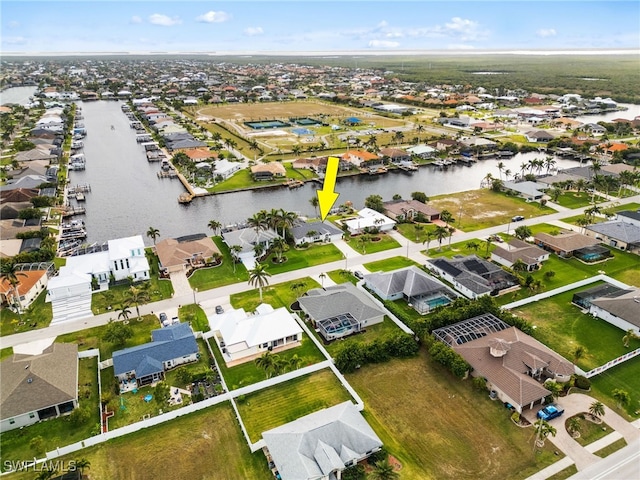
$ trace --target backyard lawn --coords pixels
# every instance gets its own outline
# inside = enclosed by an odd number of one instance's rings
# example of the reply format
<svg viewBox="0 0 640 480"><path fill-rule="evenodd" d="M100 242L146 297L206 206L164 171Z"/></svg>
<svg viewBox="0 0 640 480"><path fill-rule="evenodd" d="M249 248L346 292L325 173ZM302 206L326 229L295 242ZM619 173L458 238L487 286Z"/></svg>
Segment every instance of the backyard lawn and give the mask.
<svg viewBox="0 0 640 480"><path fill-rule="evenodd" d="M325 369L242 397L237 398L238 410L252 442L258 441L261 437L262 432L295 420L303 416L317 411L352 399L350 394L342 386L330 369Z"/></svg>
<svg viewBox="0 0 640 480"><path fill-rule="evenodd" d="M0 450L2 454L2 463L0 468L5 471L5 461L26 461L35 457L42 458L45 452L74 443L99 433L99 403L97 369L97 357L80 359L78 365L78 379L80 402L80 409L84 410L87 416L85 420L76 424L71 421L71 415L48 420L26 427L2 433L0 440ZM32 440L40 436L42 441Z"/></svg>
<svg viewBox="0 0 640 480"><path fill-rule="evenodd" d="M336 284L350 282L354 284L358 283L359 280L348 270L342 269L330 271L326 273L332 281L333 280Z"/></svg>
<svg viewBox="0 0 640 480"><path fill-rule="evenodd" d="M296 300L300 296L310 289L322 287L316 281L309 277L305 277L293 281L277 284L263 288L263 298L262 302L270 305L274 308L284 307L289 308ZM243 308L248 312L253 312L260 303L259 291L257 288L249 291L230 295L230 299L231 305L235 308Z"/></svg>
<svg viewBox="0 0 640 480"><path fill-rule="evenodd" d="M592 203L592 194L584 191L579 192L573 191L566 191L560 195L555 203L559 205L570 209L574 209L587 206ZM596 195L595 199L596 203L601 203L608 200L604 198Z"/></svg>
<svg viewBox="0 0 640 480"><path fill-rule="evenodd" d="M470 241L448 244L448 239L444 239L441 246L440 246L436 240L432 240L428 246L431 247L427 250L422 251L422 253L431 258L442 257L452 258L453 256L460 255L476 255L485 258L495 249L496 245L500 245L500 243L494 242L489 243L482 239L474 239Z"/></svg>
<svg viewBox="0 0 640 480"><path fill-rule="evenodd" d="M283 178L275 180L270 180L258 181L254 180L249 169L245 168L238 171L229 178L207 189L208 191L213 193L244 189L259 188L274 185L280 185L285 183L287 179Z"/></svg>
<svg viewBox="0 0 640 480"><path fill-rule="evenodd" d="M405 257L397 256L386 259L374 262L366 263L362 265L371 272L375 272L382 271L384 272L391 271L410 266L420 266L412 260Z"/></svg>
<svg viewBox="0 0 640 480"><path fill-rule="evenodd" d="M248 280L248 274L245 267L242 263L236 263L235 266L228 246L223 242L221 238L216 236L212 238L223 256L223 263L215 267L198 269L193 273L189 279L190 286L195 289L196 288L201 291L240 282L244 282Z"/></svg>
<svg viewBox="0 0 640 480"><path fill-rule="evenodd" d="M267 271L273 275L340 260L343 259L343 254L334 244L314 244L305 249L299 249L290 247L282 256L284 263L275 263L276 259L274 254L269 255L266 259L262 261L267 267Z"/></svg>
<svg viewBox="0 0 640 480"><path fill-rule="evenodd" d="M126 299L131 287L130 285L111 286L108 290L101 292L96 292L92 295L91 308L94 314L101 314L110 311L114 311L114 319L118 316L119 312L115 310L120 303ZM134 287L139 288L144 284L148 285L147 290L149 297L149 302L142 302L141 305L144 303L150 303L162 300L171 297L173 293L173 287L170 279L162 279L152 276L150 280L133 284ZM136 313L135 304L128 303L133 317Z"/></svg>
<svg viewBox="0 0 640 480"><path fill-rule="evenodd" d="M43 291L36 299L27 310L19 315L5 307L0 310L0 336L5 336L41 328L48 327L53 317L51 303L45 303L46 291Z"/></svg>
<svg viewBox="0 0 640 480"><path fill-rule="evenodd" d="M391 249L400 247L401 245L393 238L383 233L378 233L380 234L370 235L364 238L362 235L347 237L346 240L349 246L357 252L363 254L369 254Z"/></svg>
<svg viewBox="0 0 640 480"><path fill-rule="evenodd" d="M623 363L616 366L591 378L591 395L605 403L611 408L628 419L633 420L640 418L640 358L636 358ZM621 389L628 392L631 396L631 403L620 410L617 406L611 394L614 389Z"/></svg>
<svg viewBox="0 0 640 480"><path fill-rule="evenodd" d="M422 348L420 355L414 358L368 365L347 376L349 382L363 399L365 404L364 416L382 440L386 449L402 463L401 478L411 480L452 478L459 479L510 479L525 478L561 458L553 454L554 446L548 441L543 449L534 454L531 428L518 428L509 419L510 412L504 408L501 402L491 402L487 393L474 390L470 381L457 380L446 370L433 362Z"/></svg>
<svg viewBox="0 0 640 480"><path fill-rule="evenodd" d="M199 305L191 304L189 305L184 305L179 307L178 312L179 319L183 322L188 323L191 325L194 332L200 331L201 332L208 332L210 329L209 323L206 315L202 308Z"/></svg>

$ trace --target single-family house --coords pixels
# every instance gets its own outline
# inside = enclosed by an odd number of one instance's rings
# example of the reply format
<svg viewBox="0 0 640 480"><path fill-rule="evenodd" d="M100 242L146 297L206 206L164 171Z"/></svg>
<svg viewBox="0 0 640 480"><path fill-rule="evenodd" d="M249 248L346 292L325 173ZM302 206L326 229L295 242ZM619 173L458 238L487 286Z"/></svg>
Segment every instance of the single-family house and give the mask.
<svg viewBox="0 0 640 480"><path fill-rule="evenodd" d="M587 311L590 309L592 301L599 298L614 298L627 293L633 290L627 288L627 289L604 282L605 283L577 292L573 294L571 302L582 309Z"/></svg>
<svg viewBox="0 0 640 480"><path fill-rule="evenodd" d="M388 158L390 162L396 164L400 164L404 163L411 162L411 154L404 150L396 148L382 148L379 152L383 158Z"/></svg>
<svg viewBox="0 0 640 480"><path fill-rule="evenodd" d="M220 255L220 251L212 239L204 234L191 235L175 238L168 238L157 243L155 247L159 260L160 268L166 270L168 273L181 271L186 268L202 265L215 254Z"/></svg>
<svg viewBox="0 0 640 480"><path fill-rule="evenodd" d="M546 131L542 130L538 130L536 131L530 131L525 133L525 137L528 142L541 143L549 142L555 138L553 135Z"/></svg>
<svg viewBox="0 0 640 480"><path fill-rule="evenodd" d="M223 313L209 316L209 323L224 360L228 367L251 361L268 351L275 353L300 346L303 334L303 330L287 309L283 307L276 309L267 304L260 304L253 313L249 314L243 309L228 310Z"/></svg>
<svg viewBox="0 0 640 480"><path fill-rule="evenodd" d="M238 162L231 162L226 159L220 159L215 162L213 173L214 177L221 177L225 180L231 177L235 172L239 171L242 167L242 163Z"/></svg>
<svg viewBox="0 0 640 480"><path fill-rule="evenodd" d="M351 235L356 235L362 233L366 230L376 230L383 232L391 230L396 223L395 221L386 216L381 213L369 208L364 208L359 211L356 218L350 219L344 221Z"/></svg>
<svg viewBox="0 0 640 480"><path fill-rule="evenodd" d="M368 326L383 322L385 312L364 292L351 283L345 283L329 287L313 289L308 291L305 296L298 298L298 302L303 312L311 318L314 326L326 341L338 339L362 331Z"/></svg>
<svg viewBox="0 0 640 480"><path fill-rule="evenodd" d="M640 226L627 222L614 220L605 222L593 224L585 227L585 234L590 237L593 237L610 246L623 250L629 251L633 253L640 253Z"/></svg>
<svg viewBox="0 0 640 480"><path fill-rule="evenodd" d="M269 462L273 462L275 477L284 480L331 480L341 478L341 472L363 460L382 448L383 443L356 407L349 400L340 404L320 410L283 425L262 433L262 437L265 444L264 452Z"/></svg>
<svg viewBox="0 0 640 480"><path fill-rule="evenodd" d="M596 246L601 242L594 238L584 235L580 233L566 230L561 230L557 236L542 232L534 235L534 240L535 244L562 257L569 257L582 249Z"/></svg>
<svg viewBox="0 0 640 480"><path fill-rule="evenodd" d="M632 290L620 295L612 297L604 297L593 299L589 308L589 313L610 323L624 331L633 330L636 335L640 335L640 289L635 286Z"/></svg>
<svg viewBox="0 0 640 480"><path fill-rule="evenodd" d="M640 226L640 210L626 210L617 213L616 218L617 220L629 223Z"/></svg>
<svg viewBox="0 0 640 480"><path fill-rule="evenodd" d="M193 331L187 323L177 323L151 331L152 340L148 343L113 352L113 361L114 373L119 383L121 393L162 380L166 371L187 363L197 361L199 354L198 346Z"/></svg>
<svg viewBox="0 0 640 480"><path fill-rule="evenodd" d="M258 244L262 245L263 251L268 250L274 239L279 237L276 231L269 229L264 230L260 229L257 231L253 228L243 228L241 229L229 231L222 234L223 241L227 244L234 254L245 266L249 270L255 267L256 253L255 248ZM234 245L240 247L238 252L233 252Z"/></svg>
<svg viewBox="0 0 640 480"><path fill-rule="evenodd" d="M48 280L48 274L47 270L24 270L15 274L18 282L16 286L12 286L5 277L0 283L0 303L4 305L8 305L23 311L29 307L38 296L43 291L47 288Z"/></svg>
<svg viewBox="0 0 640 480"><path fill-rule="evenodd" d="M440 281L414 266L408 267L388 272L379 272L365 275L365 285L383 300L396 300L402 298L419 313L424 314L439 306L446 305L459 296Z"/></svg>
<svg viewBox="0 0 640 480"><path fill-rule="evenodd" d="M522 262L526 267L526 271L533 271L539 269L544 261L548 260L549 256L549 252L519 239L514 238L505 245L497 245L491 254L491 260L511 269L516 262Z"/></svg>
<svg viewBox="0 0 640 480"><path fill-rule="evenodd" d="M359 168L365 168L376 165L380 165L383 163L383 159L376 154L365 150L349 150L340 157L346 161Z"/></svg>
<svg viewBox="0 0 640 480"><path fill-rule="evenodd" d="M332 243L343 238L342 237L344 232L329 222L316 221L312 222L296 222L291 230L296 245L307 243L323 242Z"/></svg>
<svg viewBox="0 0 640 480"><path fill-rule="evenodd" d="M431 158L435 155L436 149L430 146L421 144L422 145L418 145L411 147L407 148L407 150L410 154L415 155L423 159Z"/></svg>
<svg viewBox="0 0 640 480"><path fill-rule="evenodd" d="M411 221L421 216L427 221L431 222L440 218L440 210L416 200L401 200L403 199L384 202L385 212L388 217L398 222L407 221Z"/></svg>
<svg viewBox="0 0 640 480"><path fill-rule="evenodd" d="M251 167L251 173L254 179L259 181L262 180L272 180L276 178L282 178L286 176L286 171L285 166L278 162L271 162L269 163L259 164Z"/></svg>
<svg viewBox="0 0 640 480"><path fill-rule="evenodd" d="M546 184L529 181L518 182L506 181L502 183L504 189L517 193L520 197L524 198L528 201L536 201L541 199L544 197L544 193L539 190L548 188Z"/></svg>
<svg viewBox="0 0 640 480"><path fill-rule="evenodd" d="M0 378L2 378L2 388L0 392L0 432L28 426L40 421L61 416L69 413L78 406L78 345L70 343L54 343L40 353L31 355L15 353L10 357L0 362Z"/></svg>
<svg viewBox="0 0 640 480"><path fill-rule="evenodd" d="M502 401L510 404L520 413L527 408L532 408L537 404L543 404L551 392L544 387L543 382L548 379L563 383L568 381L575 372L575 366L537 340L514 327L510 326L491 314L484 314L461 322L434 330L433 334L436 339L448 345L472 366L472 376L486 379L488 389Z"/></svg>
<svg viewBox="0 0 640 480"><path fill-rule="evenodd" d="M442 257L428 260L426 266L434 273L448 282L458 291L468 298L474 299L486 295L495 296L519 288L519 283L517 278L496 265L475 255L457 256L451 258Z"/></svg>

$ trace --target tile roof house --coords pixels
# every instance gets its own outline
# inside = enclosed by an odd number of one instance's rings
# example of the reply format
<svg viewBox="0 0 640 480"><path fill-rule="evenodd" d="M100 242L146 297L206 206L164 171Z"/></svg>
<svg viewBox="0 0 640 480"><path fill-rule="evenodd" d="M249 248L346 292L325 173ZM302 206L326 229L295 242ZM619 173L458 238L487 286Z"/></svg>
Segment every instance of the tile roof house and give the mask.
<svg viewBox="0 0 640 480"><path fill-rule="evenodd" d="M487 295L498 295L519 287L518 279L496 265L475 255L456 256L451 259L444 257L427 260L426 266L436 274L444 279L465 296L472 299Z"/></svg>
<svg viewBox="0 0 640 480"><path fill-rule="evenodd" d="M519 239L514 238L505 245L497 245L491 254L491 260L510 268L518 261L523 262L526 266L528 271L532 271L537 269L541 266L542 262L548 260L549 256L549 252Z"/></svg>
<svg viewBox="0 0 640 480"><path fill-rule="evenodd" d="M381 308L366 294L350 283L345 283L334 286L309 290L305 296L298 298L298 302L301 308L312 320L315 326L327 341L343 337L360 331L370 325L380 323L384 320L385 311Z"/></svg>
<svg viewBox="0 0 640 480"><path fill-rule="evenodd" d="M350 150L342 155L342 159L349 162L357 167L368 165L377 164L382 164L383 161L382 158L375 154L364 150Z"/></svg>
<svg viewBox="0 0 640 480"><path fill-rule="evenodd" d="M624 331L632 330L638 335L640 335L640 288L633 288L632 290L620 295L613 297L602 297L591 300L591 304L588 312L616 326Z"/></svg>
<svg viewBox="0 0 640 480"><path fill-rule="evenodd" d="M10 430L33 424L39 421L60 416L70 412L78 405L78 348L76 344L62 343L54 343L38 355L15 354L0 363L0 376L2 380L2 388L0 392L0 431L4 432Z"/></svg>
<svg viewBox="0 0 640 480"><path fill-rule="evenodd" d="M250 168L251 173L255 180L271 180L275 178L281 178L286 176L286 168L281 163L277 162L272 162L268 163L255 165Z"/></svg>
<svg viewBox="0 0 640 480"><path fill-rule="evenodd" d="M22 311L28 308L41 292L46 289L48 281L48 275L46 270L38 270L30 271L27 270L17 273L18 283L15 289L5 278L0 283L0 299L2 304L13 305L17 306ZM17 287L17 299L16 296L16 289Z"/></svg>
<svg viewBox="0 0 640 480"><path fill-rule="evenodd" d="M241 249L236 255L239 260L249 269L255 268L255 245L260 244L263 246L265 251L268 250L274 239L279 237L278 233L272 229L260 230L257 231L253 228L248 227L221 233L223 240L231 249L235 246L239 246Z"/></svg>
<svg viewBox="0 0 640 480"><path fill-rule="evenodd" d="M534 240L535 244L553 252L560 256L565 257L573 256L574 252L583 248L598 245L601 241L576 232L563 230L557 235L552 235L542 232L534 235Z"/></svg>
<svg viewBox="0 0 640 480"><path fill-rule="evenodd" d="M512 405L520 414L524 408L532 408L536 403L542 404L551 392L545 388L541 382L550 379L566 383L575 372L575 366L561 356L532 337L515 328L508 325L490 314L485 314L433 331L434 336L448 345L472 366L472 376L485 378L489 389L496 392L499 399Z"/></svg>
<svg viewBox="0 0 640 480"><path fill-rule="evenodd" d="M413 220L417 214L421 214L429 221L433 221L439 219L440 214L440 210L416 200L391 200L393 201L384 202L385 212L389 218L398 221Z"/></svg>
<svg viewBox="0 0 640 480"><path fill-rule="evenodd" d="M408 162L411 162L411 154L404 150L397 148L383 148L378 152L384 157L388 157L391 162L396 164Z"/></svg>
<svg viewBox="0 0 640 480"><path fill-rule="evenodd" d="M262 437L265 443L267 459L273 462L281 480L327 480L340 478L340 472L364 459L382 447L382 442L355 406L351 402L347 401L340 404L313 413L281 426L262 433Z"/></svg>
<svg viewBox="0 0 640 480"><path fill-rule="evenodd" d="M428 313L432 308L449 303L458 296L454 291L450 289L444 284L415 266L408 267L388 272L378 272L364 276L366 286L384 300L395 300L403 298L417 311L422 314Z"/></svg>
<svg viewBox="0 0 640 480"><path fill-rule="evenodd" d="M268 351L277 352L300 346L303 334L303 330L289 312L283 307L276 309L267 304L260 304L253 314L246 313L244 309L238 309L228 310L223 313L209 316L209 323L228 368L254 359Z"/></svg>
<svg viewBox="0 0 640 480"><path fill-rule="evenodd" d="M211 238L203 234L198 234L184 237L164 239L156 244L156 251L159 258L160 266L170 272L182 271L186 267L203 263L210 258L216 253L220 255L220 251Z"/></svg>
<svg viewBox="0 0 640 480"><path fill-rule="evenodd" d="M543 130L539 130L535 131L530 131L525 133L526 141L531 142L539 143L548 142L554 139L553 135Z"/></svg>
<svg viewBox="0 0 640 480"><path fill-rule="evenodd" d="M617 248L635 253L640 253L640 226L629 222L621 221L609 221L590 225L585 227L585 233L587 236L594 237L606 244Z"/></svg>
<svg viewBox="0 0 640 480"><path fill-rule="evenodd" d="M183 364L196 361L199 354L198 346L193 331L187 323L177 323L151 332L152 342L113 352L113 359L114 373L120 383L120 392L128 391L133 388L153 383L164 378L164 372Z"/></svg>

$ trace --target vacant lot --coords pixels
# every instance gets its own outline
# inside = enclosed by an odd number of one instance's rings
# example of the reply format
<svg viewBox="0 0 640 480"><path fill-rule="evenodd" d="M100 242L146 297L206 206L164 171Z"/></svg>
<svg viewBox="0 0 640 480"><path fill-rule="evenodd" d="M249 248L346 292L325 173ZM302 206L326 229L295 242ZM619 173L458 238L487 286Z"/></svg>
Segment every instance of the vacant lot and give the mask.
<svg viewBox="0 0 640 480"><path fill-rule="evenodd" d="M509 419L509 413L500 402L492 402L486 393L472 390L470 382L454 379L447 371L432 363L423 349L418 357L406 360L395 360L382 364L369 365L346 377L365 402L364 414L389 451L403 463L401 479L508 479L524 478L558 459L553 453L551 442L547 442L542 452L534 455L532 445L532 429L517 428Z"/></svg>

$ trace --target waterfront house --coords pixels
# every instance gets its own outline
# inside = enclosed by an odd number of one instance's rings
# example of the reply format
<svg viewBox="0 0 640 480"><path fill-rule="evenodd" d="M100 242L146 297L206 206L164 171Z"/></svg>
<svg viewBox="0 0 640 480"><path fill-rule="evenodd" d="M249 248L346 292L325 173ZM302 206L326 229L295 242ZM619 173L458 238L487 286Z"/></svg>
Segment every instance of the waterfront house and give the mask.
<svg viewBox="0 0 640 480"><path fill-rule="evenodd" d="M539 143L543 143L548 142L554 139L553 135L543 130L538 130L536 131L530 131L525 133L525 137L528 142Z"/></svg>
<svg viewBox="0 0 640 480"><path fill-rule="evenodd" d="M384 158L388 158L390 162L395 164L399 164L407 162L411 162L411 154L404 150L396 148L381 148L379 154Z"/></svg>
<svg viewBox="0 0 640 480"><path fill-rule="evenodd" d="M171 238L165 239L157 243L155 247L159 260L159 267L169 273L183 271L184 269L202 265L210 259L215 254L220 255L220 251L212 239L204 234L197 234L175 238Z"/></svg>
<svg viewBox="0 0 640 480"><path fill-rule="evenodd" d="M457 256L450 259L443 257L427 260L426 267L449 283L458 291L468 298L473 299L486 295L495 296L519 288L519 283L517 278L496 265L475 255Z"/></svg>
<svg viewBox="0 0 640 480"><path fill-rule="evenodd" d="M519 239L514 238L505 245L497 245L491 254L491 260L508 268L512 268L514 264L519 261L525 265L527 271L531 271L539 269L544 261L548 260L549 256L549 252Z"/></svg>
<svg viewBox="0 0 640 480"><path fill-rule="evenodd" d="M48 274L47 270L26 270L18 272L16 276L18 283L15 288L4 278L0 283L0 304L11 306L18 308L22 311L26 310L47 286L48 282ZM24 251L22 247L20 251Z"/></svg>
<svg viewBox="0 0 640 480"><path fill-rule="evenodd" d="M303 222L299 221L294 224L291 230L296 245L307 243L323 242L332 243L338 240L342 239L344 232L329 222L316 221L314 222Z"/></svg>
<svg viewBox="0 0 640 480"><path fill-rule="evenodd" d="M271 162L269 163L259 164L251 167L251 173L254 179L258 181L267 180L273 180L279 178L284 178L286 175L286 168L281 163L277 162Z"/></svg>
<svg viewBox="0 0 640 480"><path fill-rule="evenodd" d="M236 309L228 310L221 314L216 314L209 316L209 324L227 366L233 366L251 361L268 351L274 353L290 349L301 345L303 330L286 308L282 307L276 309L265 303L259 305L253 313L249 314L243 309Z"/></svg>
<svg viewBox="0 0 640 480"><path fill-rule="evenodd" d="M417 215L422 215L426 221L432 222L435 220L439 219L440 211L435 208L416 200L391 200L393 201L384 202L385 212L389 218L399 222L406 221L413 221Z"/></svg>
<svg viewBox="0 0 640 480"><path fill-rule="evenodd" d="M0 376L2 380L2 388L0 392L0 433L34 424L40 421L61 416L72 412L78 405L78 345L71 343L54 343L37 354L27 354L15 353L0 363Z"/></svg>
<svg viewBox="0 0 640 480"><path fill-rule="evenodd" d="M363 460L379 450L383 443L355 406L349 400L340 404L311 413L293 421L262 433L265 445L264 452L268 461L273 463L277 478L284 480L328 480L341 478L341 472Z"/></svg>
<svg viewBox="0 0 640 480"><path fill-rule="evenodd" d="M434 330L433 336L450 347L472 366L471 375L485 379L487 388L500 400L511 405L520 413L525 409L544 404L546 398L552 393L543 386L545 380L550 379L563 383L568 381L575 372L575 367L561 356L537 340L514 327L510 326L491 314L487 313L461 322Z"/></svg>
<svg viewBox="0 0 640 480"><path fill-rule="evenodd" d="M236 172L242 168L242 163L236 162L231 162L226 159L220 159L215 162L213 173L214 177L222 177L223 181L229 178Z"/></svg>
<svg viewBox="0 0 640 480"><path fill-rule="evenodd" d="M240 246L240 251L236 255L239 261L243 263L248 270L253 269L256 263L255 248L257 244L262 244L263 251L267 251L274 239L279 237L276 231L269 229L264 230L251 228L243 228L222 233L223 240L232 250L234 246Z"/></svg>
<svg viewBox="0 0 640 480"><path fill-rule="evenodd" d="M338 285L310 290L302 297L298 298L298 302L302 310L312 321L314 326L326 341L335 340L362 331L368 326L380 323L384 320L385 311L380 307L364 292L351 283L344 283Z"/></svg>
<svg viewBox="0 0 640 480"><path fill-rule="evenodd" d="M357 217L343 221L351 235L355 235L368 231L377 230L381 232L385 232L391 230L396 223L395 221L379 212L369 208L363 208L358 212Z"/></svg>
<svg viewBox="0 0 640 480"><path fill-rule="evenodd" d="M359 168L361 167L366 168L370 166L376 165L380 165L384 162L379 156L374 153L366 151L360 150L350 150L342 155L342 159L346 161Z"/></svg>
<svg viewBox="0 0 640 480"><path fill-rule="evenodd" d="M422 145L418 145L411 147L407 148L407 150L410 154L415 155L423 159L425 159L433 157L436 151L436 149L430 146L420 144Z"/></svg>
<svg viewBox="0 0 640 480"><path fill-rule="evenodd" d="M546 184L529 181L517 182L507 181L503 181L503 187L505 190L517 193L520 197L525 199L530 202L533 201L539 201L544 197L544 193L539 190L548 188Z"/></svg>
<svg viewBox="0 0 640 480"><path fill-rule="evenodd" d="M424 314L429 313L432 309L449 303L459 296L443 283L415 266L408 267L388 272L378 272L364 276L366 286L383 300L397 300L402 298L419 313Z"/></svg>
<svg viewBox="0 0 640 480"><path fill-rule="evenodd" d="M199 351L195 336L190 326L184 322L151 331L152 340L148 343L112 352L114 373L119 383L120 391L122 393L138 387L154 383L163 379L165 372L183 364L197 361L199 357Z"/></svg>

